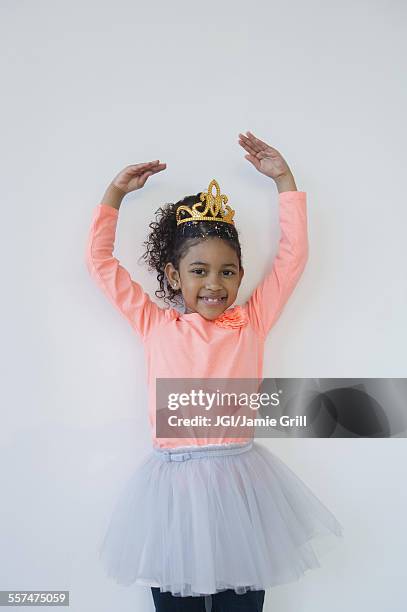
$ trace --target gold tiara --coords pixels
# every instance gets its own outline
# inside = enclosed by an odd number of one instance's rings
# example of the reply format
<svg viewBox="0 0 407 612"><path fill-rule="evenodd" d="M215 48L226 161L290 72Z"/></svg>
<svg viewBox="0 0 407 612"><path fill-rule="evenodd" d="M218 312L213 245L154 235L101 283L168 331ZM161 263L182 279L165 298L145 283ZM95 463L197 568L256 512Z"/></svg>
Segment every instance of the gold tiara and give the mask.
<svg viewBox="0 0 407 612"><path fill-rule="evenodd" d="M221 195L219 185L214 178L209 184L207 192L201 193L200 199L202 202L195 203L191 208L185 205L180 205L176 212L177 226L182 223L194 221L201 221L224 222L235 226L233 219L235 211L227 204L228 198L225 194ZM183 210L187 211L190 215L182 219L179 212ZM206 199L206 205L203 211L196 210L201 207ZM215 196L212 192L214 186L216 190ZM211 215L207 214L210 209ZM223 211L223 204L225 209Z"/></svg>

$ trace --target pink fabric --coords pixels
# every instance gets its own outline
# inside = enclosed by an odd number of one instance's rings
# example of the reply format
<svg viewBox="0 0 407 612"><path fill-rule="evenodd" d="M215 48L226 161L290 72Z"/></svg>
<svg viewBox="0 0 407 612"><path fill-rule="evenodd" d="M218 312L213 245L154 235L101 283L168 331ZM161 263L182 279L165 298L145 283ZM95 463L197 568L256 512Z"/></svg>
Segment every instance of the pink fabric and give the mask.
<svg viewBox="0 0 407 612"><path fill-rule="evenodd" d="M266 336L276 321L301 276L308 257L308 247L306 193L298 190L279 193L279 214L281 234L278 252L269 271L244 305L230 308L221 315L225 323L207 320L198 313L181 314L177 309L158 306L113 255L116 230L119 213L116 209L102 203L97 205L93 217L86 250L86 261L89 272L106 296L128 321L144 345L146 362L149 405L149 419L154 447L169 448L182 446L247 442L247 438L157 438L155 427L155 406L156 378L262 378L264 344Z"/></svg>

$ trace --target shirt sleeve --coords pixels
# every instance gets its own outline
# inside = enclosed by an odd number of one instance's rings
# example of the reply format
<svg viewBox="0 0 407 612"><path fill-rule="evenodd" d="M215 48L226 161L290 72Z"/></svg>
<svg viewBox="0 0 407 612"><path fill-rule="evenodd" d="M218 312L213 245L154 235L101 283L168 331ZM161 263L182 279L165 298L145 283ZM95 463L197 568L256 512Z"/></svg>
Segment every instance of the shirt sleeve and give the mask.
<svg viewBox="0 0 407 612"><path fill-rule="evenodd" d="M300 278L308 258L308 243L306 197L306 193L299 191L288 191L279 193L279 218L281 234L278 251L271 268L244 306L247 311L248 317L252 325L261 336L265 338L272 327L277 320Z"/></svg>
<svg viewBox="0 0 407 612"><path fill-rule="evenodd" d="M86 263L89 273L106 296L128 321L132 327L141 337L144 342L152 329L166 320L169 309L161 308L151 300L148 294L144 292L140 284L134 281L127 270L121 265L118 259L113 256L113 252L119 211L113 207L100 203L95 209L88 238L86 250Z"/></svg>

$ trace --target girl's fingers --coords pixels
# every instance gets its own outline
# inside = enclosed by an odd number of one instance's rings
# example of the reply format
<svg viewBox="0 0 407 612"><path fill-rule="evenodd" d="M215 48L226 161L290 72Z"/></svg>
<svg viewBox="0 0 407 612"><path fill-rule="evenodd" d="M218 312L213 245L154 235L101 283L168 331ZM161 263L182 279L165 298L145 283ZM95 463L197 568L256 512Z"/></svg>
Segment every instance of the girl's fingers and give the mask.
<svg viewBox="0 0 407 612"><path fill-rule="evenodd" d="M248 136L246 138L251 142L252 146L253 146L257 148L257 146L259 151L266 148L277 153L278 153L277 149L274 148L255 136L249 131L247 131Z"/></svg>
<svg viewBox="0 0 407 612"><path fill-rule="evenodd" d="M256 151L256 152L260 151L263 147L258 144L255 140L244 136L243 139L244 137L243 143L244 141L245 145L251 147L252 151Z"/></svg>
<svg viewBox="0 0 407 612"><path fill-rule="evenodd" d="M250 147L245 147L245 150L253 156L256 156L258 153L259 152L254 149Z"/></svg>
<svg viewBox="0 0 407 612"><path fill-rule="evenodd" d="M249 144L244 142L240 142L241 146L246 150L253 155L255 155L257 151Z"/></svg>
<svg viewBox="0 0 407 612"><path fill-rule="evenodd" d="M150 163L146 164L147 166L153 169L159 168L159 167L167 165L164 163L159 163L159 160L158 160L154 162L148 162Z"/></svg>
<svg viewBox="0 0 407 612"><path fill-rule="evenodd" d="M257 170L259 168L259 164L257 159L254 157L250 155L246 155L245 158L255 166Z"/></svg>
<svg viewBox="0 0 407 612"><path fill-rule="evenodd" d="M249 131L247 131L246 134L248 134L248 138L252 140L252 142L258 144L258 145L269 146L269 145L256 137Z"/></svg>
<svg viewBox="0 0 407 612"><path fill-rule="evenodd" d="M133 170L136 169L140 169L148 166L152 166L154 164L158 164L159 162L159 160L154 160L156 161L152 161L138 164L132 165L129 166L129 168Z"/></svg>
<svg viewBox="0 0 407 612"><path fill-rule="evenodd" d="M239 137L243 142L248 143L252 143L253 145L253 140L249 138L245 135L241 134L239 134Z"/></svg>
<svg viewBox="0 0 407 612"><path fill-rule="evenodd" d="M152 162L147 162L142 164L132 165L128 167L128 171L132 173L139 172L149 169L156 171L163 170L166 165L165 163L161 164L158 163L159 160Z"/></svg>
<svg viewBox="0 0 407 612"><path fill-rule="evenodd" d="M144 172L134 179L135 180L139 181L144 185L148 178L152 173L153 172Z"/></svg>
<svg viewBox="0 0 407 612"><path fill-rule="evenodd" d="M150 176L154 174L159 172L165 168L158 168L153 167L153 168L146 170L140 174L140 178L143 180L145 180Z"/></svg>

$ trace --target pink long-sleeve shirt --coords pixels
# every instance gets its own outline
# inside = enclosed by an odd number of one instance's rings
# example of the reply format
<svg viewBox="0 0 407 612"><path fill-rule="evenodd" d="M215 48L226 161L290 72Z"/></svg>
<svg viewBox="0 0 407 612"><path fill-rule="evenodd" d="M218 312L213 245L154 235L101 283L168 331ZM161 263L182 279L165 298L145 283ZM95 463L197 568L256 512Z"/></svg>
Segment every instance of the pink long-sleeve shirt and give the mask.
<svg viewBox="0 0 407 612"><path fill-rule="evenodd" d="M191 438L165 438L156 436L156 378L245 378L262 379L264 345L266 336L276 321L300 278L308 257L308 247L306 193L301 191L279 192L279 217L281 234L278 252L268 272L247 301L242 306L249 324L238 327L220 327L196 312L183 314L174 308L162 308L156 304L113 255L117 223L119 214L118 210L103 203L98 204L94 211L86 249L86 263L90 274L107 297L128 321L143 343L147 369L148 401L148 412L152 435L153 447L167 448L248 442L247 437Z"/></svg>

